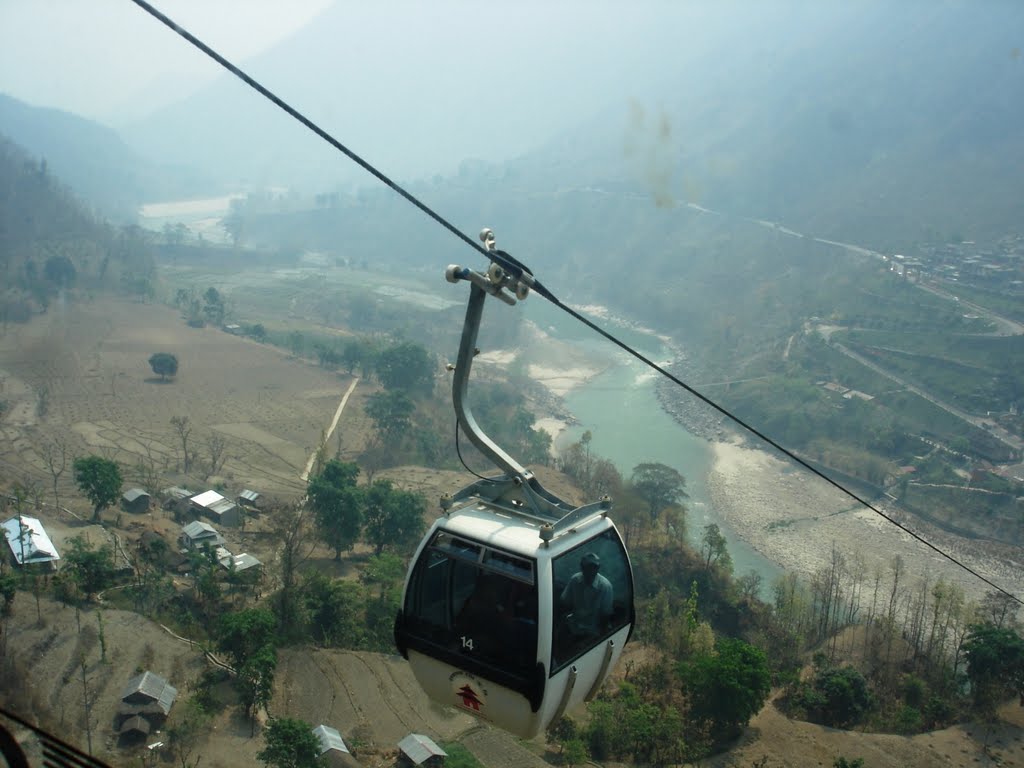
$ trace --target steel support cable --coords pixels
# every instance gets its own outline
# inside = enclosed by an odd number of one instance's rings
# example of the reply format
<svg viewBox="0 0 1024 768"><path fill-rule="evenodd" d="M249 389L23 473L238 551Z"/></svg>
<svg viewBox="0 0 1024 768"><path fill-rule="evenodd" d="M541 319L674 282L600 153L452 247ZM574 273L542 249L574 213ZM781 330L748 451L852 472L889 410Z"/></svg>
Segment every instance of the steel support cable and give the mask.
<svg viewBox="0 0 1024 768"><path fill-rule="evenodd" d="M895 526L955 565L1023 606L1024 601L932 543L811 465L760 431L684 382L680 379L561 301L535 278L527 267L502 251L486 249L404 189L308 118L193 35L144 0L130 0L186 40L302 124L458 238L517 278L522 278L535 291L554 305L596 332L603 337L771 446L790 459Z"/></svg>

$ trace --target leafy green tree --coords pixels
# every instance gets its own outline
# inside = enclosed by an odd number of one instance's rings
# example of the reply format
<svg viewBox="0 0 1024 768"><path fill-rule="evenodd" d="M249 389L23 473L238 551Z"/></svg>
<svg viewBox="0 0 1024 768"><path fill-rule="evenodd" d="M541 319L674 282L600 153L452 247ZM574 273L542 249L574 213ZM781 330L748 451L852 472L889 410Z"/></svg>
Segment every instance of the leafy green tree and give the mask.
<svg viewBox="0 0 1024 768"><path fill-rule="evenodd" d="M714 565L721 564L723 568L731 569L731 559L728 552L726 539L722 534L717 524L712 523L704 527L701 542L701 553L705 560L705 568L709 570Z"/></svg>
<svg viewBox="0 0 1024 768"><path fill-rule="evenodd" d="M265 647L273 645L277 629L277 622L272 612L261 608L252 608L225 614L221 617L216 628L215 636L218 649L229 655L236 670L241 668L251 658Z"/></svg>
<svg viewBox="0 0 1024 768"><path fill-rule="evenodd" d="M73 464L75 481L81 491L94 505L93 520L99 520L102 510L117 501L121 492L123 480L119 466L115 462L94 455L76 459Z"/></svg>
<svg viewBox="0 0 1024 768"><path fill-rule="evenodd" d="M335 550L335 560L340 560L341 552L352 547L358 539L362 527L364 511L364 493L356 484L359 471L358 465L332 459L326 463L322 472L311 479L308 486L307 496L319 529L326 543Z"/></svg>
<svg viewBox="0 0 1024 768"><path fill-rule="evenodd" d="M70 548L64 555L64 572L70 576L74 583L87 600L91 600L94 595L112 584L115 576L112 553L109 547L95 548L79 535L69 540Z"/></svg>
<svg viewBox="0 0 1024 768"><path fill-rule="evenodd" d="M1024 639L1010 627L999 627L988 622L972 626L964 647L967 664L967 673L971 683L975 706L984 713L991 713L1002 700L1012 695L1019 696L1024 703Z"/></svg>
<svg viewBox="0 0 1024 768"><path fill-rule="evenodd" d="M209 322L218 325L224 321L225 309L224 300L217 288L210 286L203 296L204 300L203 312L206 316Z"/></svg>
<svg viewBox="0 0 1024 768"><path fill-rule="evenodd" d="M405 392L401 390L389 390L375 393L368 398L366 412L374 422L377 430L381 435L385 445L394 447L400 444L404 436L409 433L412 425L411 417L415 410L415 405Z"/></svg>
<svg viewBox="0 0 1024 768"><path fill-rule="evenodd" d="M362 648L364 639L364 596L361 586L356 582L332 579L319 572L313 572L307 576L304 585L304 602L311 632L316 642L326 646L336 646L350 648Z"/></svg>
<svg viewBox="0 0 1024 768"><path fill-rule="evenodd" d="M662 511L668 507L679 505L682 500L688 497L685 491L685 478L676 470L664 464L647 462L634 466L631 482L633 491L647 502L652 522L656 522Z"/></svg>
<svg viewBox="0 0 1024 768"><path fill-rule="evenodd" d="M383 350L376 358L376 375L386 389L399 389L411 393L418 393L428 395L433 391L434 379L434 361L424 347L412 342L405 342Z"/></svg>
<svg viewBox="0 0 1024 768"><path fill-rule="evenodd" d="M574 738L562 743L562 750L560 756L560 763L570 767L580 765L586 762L588 757L585 745L581 739Z"/></svg>
<svg viewBox="0 0 1024 768"><path fill-rule="evenodd" d="M741 640L720 637L716 643L716 653L703 654L685 665L679 676L684 680L691 699L691 717L709 722L712 739L720 744L738 736L742 729L763 705L769 695L771 680L767 659L763 651Z"/></svg>
<svg viewBox="0 0 1024 768"><path fill-rule="evenodd" d="M270 645L264 645L253 654L237 669L236 686L247 714L255 723L255 716L258 710L268 704L272 696L274 675L276 668L276 650Z"/></svg>
<svg viewBox="0 0 1024 768"><path fill-rule="evenodd" d="M152 354L148 361L154 373L160 376L164 382L168 376L173 377L176 375L178 368L178 360L176 356L170 353L161 352Z"/></svg>
<svg viewBox="0 0 1024 768"><path fill-rule="evenodd" d="M389 480L377 480L365 491L365 539L375 546L375 555L381 555L386 545L400 550L416 543L426 527L423 517L426 510L426 502L422 495L395 489Z"/></svg>
<svg viewBox="0 0 1024 768"><path fill-rule="evenodd" d="M320 768L323 764L320 755L320 744L309 723L299 719L287 718L272 718L264 732L265 746L255 757L270 768Z"/></svg>

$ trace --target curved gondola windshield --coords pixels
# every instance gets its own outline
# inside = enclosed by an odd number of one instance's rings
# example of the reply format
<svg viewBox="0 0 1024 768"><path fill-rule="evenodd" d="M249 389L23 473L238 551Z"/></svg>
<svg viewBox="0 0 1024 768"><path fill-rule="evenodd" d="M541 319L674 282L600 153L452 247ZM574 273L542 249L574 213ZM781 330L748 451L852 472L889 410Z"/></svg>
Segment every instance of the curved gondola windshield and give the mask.
<svg viewBox="0 0 1024 768"><path fill-rule="evenodd" d="M490 667L522 679L531 676L536 664L537 632L537 601L535 562L439 530L422 554L413 573L404 608L405 626L411 640L426 642L434 652L451 656L460 666L485 672Z"/></svg>
<svg viewBox="0 0 1024 768"><path fill-rule="evenodd" d="M553 674L597 644L632 621L632 579L628 559L622 543L614 529L609 529L596 537L554 559L552 563L556 606L553 627L551 670Z"/></svg>

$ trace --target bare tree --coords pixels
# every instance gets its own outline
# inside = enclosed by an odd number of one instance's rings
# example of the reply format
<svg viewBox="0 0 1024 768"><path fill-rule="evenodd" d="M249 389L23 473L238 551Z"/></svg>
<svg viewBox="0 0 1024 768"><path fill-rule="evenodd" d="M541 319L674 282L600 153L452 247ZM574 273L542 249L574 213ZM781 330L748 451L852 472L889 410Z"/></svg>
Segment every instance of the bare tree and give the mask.
<svg viewBox="0 0 1024 768"><path fill-rule="evenodd" d="M181 442L182 448L182 457L183 471L187 472L191 469L192 457L189 451L189 447L188 443L192 428L188 416L177 416L171 418L170 422L174 428Z"/></svg>
<svg viewBox="0 0 1024 768"><path fill-rule="evenodd" d="M144 457L140 456L134 468L140 484L152 497L156 497L161 489L163 478L164 463L159 465L153 453L151 445L145 443L144 447L146 455Z"/></svg>
<svg viewBox="0 0 1024 768"><path fill-rule="evenodd" d="M55 506L60 507L59 501L58 484L61 476L67 468L68 448L66 439L62 434L57 434L41 446L41 454L52 476Z"/></svg>
<svg viewBox="0 0 1024 768"><path fill-rule="evenodd" d="M216 433L212 433L207 437L206 444L210 460L210 473L215 476L222 467L226 458L225 454L227 442L223 435Z"/></svg>

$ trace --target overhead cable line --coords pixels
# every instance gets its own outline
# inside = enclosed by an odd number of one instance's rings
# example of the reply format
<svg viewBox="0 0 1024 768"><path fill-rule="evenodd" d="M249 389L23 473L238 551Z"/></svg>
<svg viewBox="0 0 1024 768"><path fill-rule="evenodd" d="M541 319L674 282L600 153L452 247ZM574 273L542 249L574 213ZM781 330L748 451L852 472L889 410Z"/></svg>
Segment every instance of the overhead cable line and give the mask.
<svg viewBox="0 0 1024 768"><path fill-rule="evenodd" d="M313 132L451 233L503 269L521 280L554 305L740 426L816 476L820 478L966 572L974 576L992 588L1022 605L1024 601L876 507L725 408L684 382L673 374L564 303L539 282L524 265L503 251L486 249L315 123L246 73L144 0L130 0L172 30Z"/></svg>

